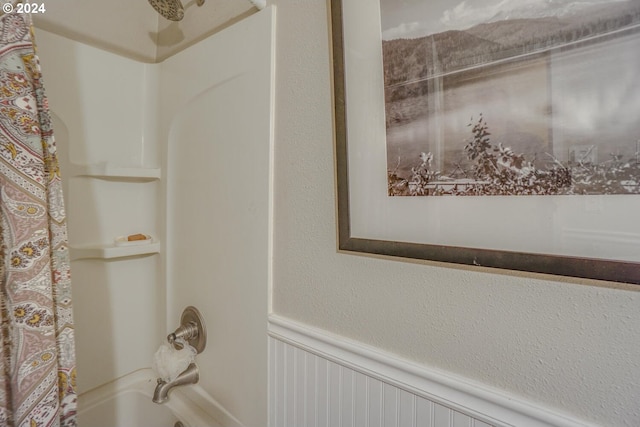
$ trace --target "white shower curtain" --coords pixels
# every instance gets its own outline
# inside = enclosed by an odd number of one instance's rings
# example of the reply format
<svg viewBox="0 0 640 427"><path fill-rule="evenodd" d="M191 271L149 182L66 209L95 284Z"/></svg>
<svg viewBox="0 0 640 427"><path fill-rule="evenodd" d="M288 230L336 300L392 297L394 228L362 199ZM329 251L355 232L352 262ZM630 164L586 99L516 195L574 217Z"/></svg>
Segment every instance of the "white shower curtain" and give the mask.
<svg viewBox="0 0 640 427"><path fill-rule="evenodd" d="M0 234L2 238L0 254L0 425L9 427L76 426L76 375L70 275L65 213L55 145L29 18L19 14L8 14L0 17Z"/></svg>

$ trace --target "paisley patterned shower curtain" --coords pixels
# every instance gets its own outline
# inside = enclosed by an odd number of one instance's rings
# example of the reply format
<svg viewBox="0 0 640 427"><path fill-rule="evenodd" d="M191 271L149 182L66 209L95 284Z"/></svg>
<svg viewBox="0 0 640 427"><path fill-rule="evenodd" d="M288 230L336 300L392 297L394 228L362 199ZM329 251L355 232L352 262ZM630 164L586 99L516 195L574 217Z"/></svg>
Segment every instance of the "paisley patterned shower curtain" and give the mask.
<svg viewBox="0 0 640 427"><path fill-rule="evenodd" d="M0 425L9 427L62 426L76 426L75 352L71 302L70 274L64 205L55 145L29 17L16 14L0 16L0 234L2 238L0 254Z"/></svg>

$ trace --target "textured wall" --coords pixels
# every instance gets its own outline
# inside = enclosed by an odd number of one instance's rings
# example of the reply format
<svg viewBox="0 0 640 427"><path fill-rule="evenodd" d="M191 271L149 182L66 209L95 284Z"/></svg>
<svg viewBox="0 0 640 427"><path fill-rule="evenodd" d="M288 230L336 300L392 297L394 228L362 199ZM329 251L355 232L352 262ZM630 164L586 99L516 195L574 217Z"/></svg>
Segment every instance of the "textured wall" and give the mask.
<svg viewBox="0 0 640 427"><path fill-rule="evenodd" d="M379 259L337 253L330 63L327 2L316 0L277 0L276 90L275 225L273 311L278 314L373 345L415 361L479 381L549 407L607 427L640 425L640 356L640 294L634 290L617 289L613 284L561 280L556 278Z"/></svg>

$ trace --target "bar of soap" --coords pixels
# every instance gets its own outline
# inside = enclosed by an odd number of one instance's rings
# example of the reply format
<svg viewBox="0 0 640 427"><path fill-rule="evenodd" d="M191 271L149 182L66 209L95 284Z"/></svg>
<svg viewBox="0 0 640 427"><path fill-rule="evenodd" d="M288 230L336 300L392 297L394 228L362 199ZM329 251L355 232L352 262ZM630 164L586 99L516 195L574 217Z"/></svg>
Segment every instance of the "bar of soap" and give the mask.
<svg viewBox="0 0 640 427"><path fill-rule="evenodd" d="M147 236L143 234L135 234L127 236L127 241L135 241L146 240L147 238Z"/></svg>

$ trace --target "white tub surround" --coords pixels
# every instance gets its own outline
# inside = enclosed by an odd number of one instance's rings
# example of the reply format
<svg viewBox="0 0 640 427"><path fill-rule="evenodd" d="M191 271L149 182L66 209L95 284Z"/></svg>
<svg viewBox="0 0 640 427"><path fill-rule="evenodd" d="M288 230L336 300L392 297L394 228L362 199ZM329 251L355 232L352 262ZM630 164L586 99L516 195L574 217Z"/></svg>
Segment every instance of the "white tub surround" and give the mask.
<svg viewBox="0 0 640 427"><path fill-rule="evenodd" d="M266 7L266 0L250 0L253 5L260 10Z"/></svg>
<svg viewBox="0 0 640 427"><path fill-rule="evenodd" d="M266 332L272 237L273 75L275 9L271 7L260 11L210 38L175 55L161 64L160 139L166 142L166 215L167 333L171 332L185 307L196 306L206 322L208 338L207 349L195 359L200 371L200 385L246 426L265 426L267 418L267 347Z"/></svg>
<svg viewBox="0 0 640 427"><path fill-rule="evenodd" d="M69 225L69 239L72 268L79 392L87 391L141 368L148 366L160 340L165 336L163 282L161 275L162 229L159 215L161 179L159 144L157 137L158 65L138 62L36 28L36 37L52 115L61 168ZM129 246L116 246L116 237L138 233L154 236L148 244Z"/></svg>
<svg viewBox="0 0 640 427"><path fill-rule="evenodd" d="M275 12L273 6L257 12L248 1L234 3L253 10L250 16L158 64L145 64L40 30L36 31L61 158L61 166L67 198L70 243L75 260L73 266L79 389L81 394L149 365L159 344L173 331L183 309L191 304L199 308L207 322L210 338L206 351L196 359L201 372L199 386L247 426L265 426L267 417L267 351L266 331L272 236L273 103ZM115 237L139 233L154 237L148 245L121 247L114 244Z"/></svg>
<svg viewBox="0 0 640 427"><path fill-rule="evenodd" d="M242 427L239 421L220 406L215 400L211 399L203 389L197 385L171 391L171 399L161 405L155 404L151 400L156 382L152 369L142 369L92 390L79 396L79 425L110 427L130 426L141 427L173 427L176 421L180 421L187 427Z"/></svg>

